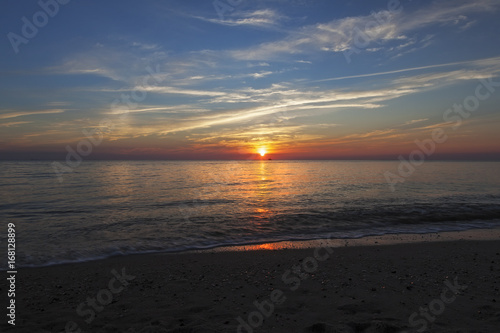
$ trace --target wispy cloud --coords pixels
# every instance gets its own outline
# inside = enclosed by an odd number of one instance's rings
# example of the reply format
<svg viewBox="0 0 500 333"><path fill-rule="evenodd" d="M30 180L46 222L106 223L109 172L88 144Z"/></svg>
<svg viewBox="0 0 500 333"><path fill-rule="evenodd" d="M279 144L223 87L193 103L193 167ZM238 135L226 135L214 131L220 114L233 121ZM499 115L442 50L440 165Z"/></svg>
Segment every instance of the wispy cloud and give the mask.
<svg viewBox="0 0 500 333"><path fill-rule="evenodd" d="M144 113L149 113L172 114L186 114L209 111L209 109L198 108L192 105L177 105L173 106L152 106L133 109L114 110L107 113L117 115L125 114Z"/></svg>
<svg viewBox="0 0 500 333"><path fill-rule="evenodd" d="M44 72L51 74L68 75L84 75L101 76L116 81L130 83L142 78L147 72L146 67L152 64L163 64L168 57L168 54L160 49L158 45L136 42L130 42L121 38L117 41L114 40L107 45L97 44L80 51L66 55L60 62L60 64L45 68Z"/></svg>
<svg viewBox="0 0 500 333"><path fill-rule="evenodd" d="M143 50L159 50L162 48L157 44L147 43L137 42L133 42L131 46L136 47Z"/></svg>
<svg viewBox="0 0 500 333"><path fill-rule="evenodd" d="M483 59L477 60L467 61L455 62L425 66L407 68L396 70L356 75L337 77L311 81L309 82L318 82L335 81L340 80L361 78L368 77L373 77L387 75L402 73L407 72L438 68L463 65L478 66L498 66L500 63L500 57L494 57L492 58Z"/></svg>
<svg viewBox="0 0 500 333"><path fill-rule="evenodd" d="M286 38L277 41L264 43L257 46L245 49L229 51L229 55L235 59L244 60L280 60L285 55L307 54L319 51L332 52L343 52L356 46L356 39L363 33L371 44L384 43L391 41L400 41L400 46L408 43L406 34L431 26L439 24L455 25L464 22L468 24L469 20L466 15L481 12L497 11L500 6L500 2L496 0L480 0L478 1L441 1L435 2L423 9L412 12L393 13L386 10L382 10L365 16L356 16L333 20L329 22L306 26L291 32Z"/></svg>
<svg viewBox="0 0 500 333"><path fill-rule="evenodd" d="M424 119L420 119L412 120L408 121L400 125L403 126L411 125L413 124L422 122L427 121L430 119L428 118L422 118Z"/></svg>
<svg viewBox="0 0 500 333"><path fill-rule="evenodd" d="M249 12L243 11L237 11L231 14L229 19L222 19L206 18L199 16L191 16L194 18L202 20L208 22L228 26L245 26L266 27L270 27L274 26L281 20L286 18L275 11L270 9L264 9L262 10L257 10Z"/></svg>
<svg viewBox="0 0 500 333"><path fill-rule="evenodd" d="M465 22L469 21L467 15L482 12L492 12L497 11L500 6L500 1L496 0L478 0L474 1L462 0L448 0L444 1L434 1L428 6L416 11L411 15L406 15L404 19L400 24L402 30L407 31L417 29L431 25L442 24L456 25Z"/></svg>
<svg viewBox="0 0 500 333"><path fill-rule="evenodd" d="M52 114L62 113L68 110L58 109L54 109L52 110L31 111L21 112L13 112L5 111L8 113L0 113L0 119L4 119L20 117L27 116L39 115Z"/></svg>
<svg viewBox="0 0 500 333"><path fill-rule="evenodd" d="M198 102L188 105L154 106L139 108L130 112L134 113L164 113L175 114L179 117L168 120L171 122L158 127L147 127L148 134L162 134L175 133L223 125L237 125L275 114L282 116L296 112L308 111L302 115L315 117L315 110L328 113L344 109L366 110L384 107L384 103L391 100L448 84L463 80L472 80L489 77L493 73L500 70L500 66L497 58L480 60L391 71L391 74L422 69L426 70L444 68L457 64L469 66L469 70L454 70L429 73L385 81L386 86L375 89L342 90L334 89L305 89L285 83L272 85L266 88L256 89L250 87L212 91L185 89L173 87L145 87L147 91L159 94L174 95L188 95L199 98ZM430 120L427 118L417 118L398 126L407 126ZM244 105L241 103L252 103L258 106L234 108L228 105ZM210 104L227 105L223 109L211 111ZM367 75L387 75L385 72Z"/></svg>
<svg viewBox="0 0 500 333"><path fill-rule="evenodd" d="M22 121L20 122L14 122L0 123L0 127L14 127L20 125L31 123L33 122Z"/></svg>
<svg viewBox="0 0 500 333"><path fill-rule="evenodd" d="M185 89L176 87L164 86L137 86L132 89L134 90L141 91L145 91L166 94L188 95L193 96L222 96L227 95L223 92L215 91L209 91L189 89Z"/></svg>

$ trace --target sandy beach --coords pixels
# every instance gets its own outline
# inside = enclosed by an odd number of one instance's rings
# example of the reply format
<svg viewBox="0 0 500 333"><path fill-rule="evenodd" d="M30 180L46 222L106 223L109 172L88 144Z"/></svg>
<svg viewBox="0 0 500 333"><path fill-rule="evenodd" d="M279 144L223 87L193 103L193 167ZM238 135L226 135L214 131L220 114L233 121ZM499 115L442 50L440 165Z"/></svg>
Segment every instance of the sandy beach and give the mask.
<svg viewBox="0 0 500 333"><path fill-rule="evenodd" d="M496 230L420 235L395 235L354 240L334 240L285 244L281 243L174 254L133 255L83 263L19 269L16 282L16 328L2 321L1 332L128 332L387 332L497 332L500 325L500 232ZM4 277L0 292L5 293L8 288Z"/></svg>

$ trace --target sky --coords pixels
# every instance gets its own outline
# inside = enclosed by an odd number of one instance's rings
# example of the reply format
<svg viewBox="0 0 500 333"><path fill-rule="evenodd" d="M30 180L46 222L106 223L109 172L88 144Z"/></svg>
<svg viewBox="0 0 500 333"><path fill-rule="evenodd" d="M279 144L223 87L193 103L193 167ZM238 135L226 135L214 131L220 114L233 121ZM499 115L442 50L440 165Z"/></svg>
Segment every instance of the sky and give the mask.
<svg viewBox="0 0 500 333"><path fill-rule="evenodd" d="M500 0L377 1L285 0L178 0L152 1L5 0L0 15L0 159L61 159L76 154L85 159L255 159L263 149L267 157L275 159L394 159L419 155L429 159L500 159Z"/></svg>

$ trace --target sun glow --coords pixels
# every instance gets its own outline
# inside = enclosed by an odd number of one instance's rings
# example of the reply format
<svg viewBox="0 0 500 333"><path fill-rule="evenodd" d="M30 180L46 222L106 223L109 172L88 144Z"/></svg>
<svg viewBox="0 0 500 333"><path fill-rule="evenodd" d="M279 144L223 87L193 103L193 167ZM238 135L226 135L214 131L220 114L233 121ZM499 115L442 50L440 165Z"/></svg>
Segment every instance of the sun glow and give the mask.
<svg viewBox="0 0 500 333"><path fill-rule="evenodd" d="M265 156L266 152L267 153L266 149L262 148L258 150L258 152L262 157Z"/></svg>

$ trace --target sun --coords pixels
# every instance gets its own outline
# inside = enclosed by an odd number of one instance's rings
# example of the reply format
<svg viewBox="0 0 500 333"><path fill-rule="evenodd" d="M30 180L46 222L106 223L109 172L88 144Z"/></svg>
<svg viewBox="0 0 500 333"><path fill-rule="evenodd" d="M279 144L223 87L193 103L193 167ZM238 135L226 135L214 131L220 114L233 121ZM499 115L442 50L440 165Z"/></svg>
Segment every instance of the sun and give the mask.
<svg viewBox="0 0 500 333"><path fill-rule="evenodd" d="M266 152L267 153L266 149L262 148L258 150L259 153L262 157L265 156Z"/></svg>

